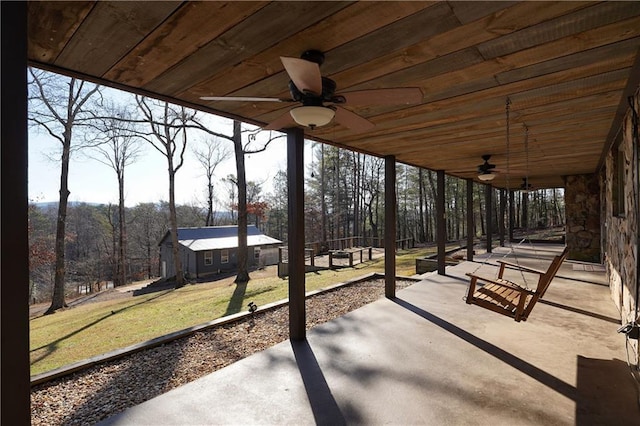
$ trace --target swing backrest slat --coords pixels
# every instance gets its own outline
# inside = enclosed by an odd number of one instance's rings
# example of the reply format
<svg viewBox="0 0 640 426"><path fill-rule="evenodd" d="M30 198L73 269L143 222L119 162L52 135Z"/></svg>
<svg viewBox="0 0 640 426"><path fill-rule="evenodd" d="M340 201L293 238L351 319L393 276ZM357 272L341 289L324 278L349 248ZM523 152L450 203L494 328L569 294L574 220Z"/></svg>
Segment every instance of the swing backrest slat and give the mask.
<svg viewBox="0 0 640 426"><path fill-rule="evenodd" d="M540 277L536 291L540 298L542 298L546 292L551 282L556 275L561 265L567 257L568 251L568 247L566 247L560 255L555 256L547 271Z"/></svg>

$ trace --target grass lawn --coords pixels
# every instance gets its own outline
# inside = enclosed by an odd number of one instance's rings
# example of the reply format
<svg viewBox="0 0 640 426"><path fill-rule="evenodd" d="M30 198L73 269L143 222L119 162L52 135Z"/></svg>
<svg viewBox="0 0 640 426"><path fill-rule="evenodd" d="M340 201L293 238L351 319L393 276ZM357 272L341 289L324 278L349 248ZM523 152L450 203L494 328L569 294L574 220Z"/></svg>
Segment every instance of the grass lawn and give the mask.
<svg viewBox="0 0 640 426"><path fill-rule="evenodd" d="M179 289L162 291L134 297L84 304L46 316L38 317L30 320L31 374L37 374L110 351L245 310L250 301L255 302L258 306L288 298L288 281L275 277L252 279L247 285L239 286L225 282L215 282L186 286ZM349 268L323 271L306 274L306 291L315 290L373 272L384 272L384 257ZM432 252L436 249L419 248L398 252L396 260L397 275L415 275L415 258Z"/></svg>

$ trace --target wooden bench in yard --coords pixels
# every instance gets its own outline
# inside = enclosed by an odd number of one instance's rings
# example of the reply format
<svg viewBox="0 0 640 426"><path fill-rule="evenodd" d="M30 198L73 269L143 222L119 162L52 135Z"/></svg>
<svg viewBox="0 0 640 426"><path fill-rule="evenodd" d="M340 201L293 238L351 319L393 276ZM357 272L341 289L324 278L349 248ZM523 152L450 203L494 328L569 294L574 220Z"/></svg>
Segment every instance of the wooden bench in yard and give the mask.
<svg viewBox="0 0 640 426"><path fill-rule="evenodd" d="M566 257L569 249L565 248L560 255L556 255L546 271L542 271L522 266L501 260L498 278L490 278L478 276L473 273L466 273L471 279L466 301L467 304L474 304L479 306L513 318L517 322L526 320L538 300L542 298ZM530 290L516 283L503 278L506 265L524 272L533 273L539 276L537 285L535 290ZM476 289L478 281L486 283Z"/></svg>

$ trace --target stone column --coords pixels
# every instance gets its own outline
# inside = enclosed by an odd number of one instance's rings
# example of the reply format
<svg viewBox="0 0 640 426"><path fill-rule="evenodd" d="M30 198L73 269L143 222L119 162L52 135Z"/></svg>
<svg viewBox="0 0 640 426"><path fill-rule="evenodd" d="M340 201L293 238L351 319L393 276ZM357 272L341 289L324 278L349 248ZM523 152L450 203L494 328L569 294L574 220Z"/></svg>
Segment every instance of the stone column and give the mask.
<svg viewBox="0 0 640 426"><path fill-rule="evenodd" d="M568 258L574 260L601 263L601 235L600 212L600 192L598 175L593 174L566 176L565 181L565 202L566 224L566 243L569 248Z"/></svg>

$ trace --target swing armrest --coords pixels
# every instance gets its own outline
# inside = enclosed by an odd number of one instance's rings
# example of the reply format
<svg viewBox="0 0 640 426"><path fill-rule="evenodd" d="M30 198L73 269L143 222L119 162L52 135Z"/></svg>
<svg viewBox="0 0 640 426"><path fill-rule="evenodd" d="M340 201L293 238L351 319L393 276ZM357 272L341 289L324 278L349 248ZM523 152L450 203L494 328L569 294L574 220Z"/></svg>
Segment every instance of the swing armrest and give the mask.
<svg viewBox="0 0 640 426"><path fill-rule="evenodd" d="M510 262L502 260L498 260L497 262L501 264L501 269L503 269L505 265L506 266L507 266L520 270L541 275L545 274L546 271L543 271L536 269L520 265Z"/></svg>

